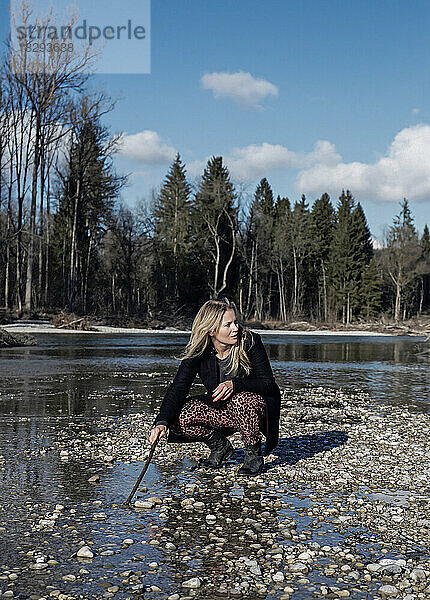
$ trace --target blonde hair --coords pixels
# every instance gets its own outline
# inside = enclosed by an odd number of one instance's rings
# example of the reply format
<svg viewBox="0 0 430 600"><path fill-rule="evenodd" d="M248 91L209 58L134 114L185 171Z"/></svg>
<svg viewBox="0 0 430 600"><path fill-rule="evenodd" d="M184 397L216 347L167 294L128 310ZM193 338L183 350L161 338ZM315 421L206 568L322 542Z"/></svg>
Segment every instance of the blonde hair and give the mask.
<svg viewBox="0 0 430 600"><path fill-rule="evenodd" d="M225 312L230 309L234 311L236 319L238 316L237 306L231 301L226 298L209 300L202 305L193 321L190 339L180 358L183 359L197 357L203 354L211 342L210 332L217 330L221 324ZM244 347L247 339L252 335L248 329L241 327L238 333L238 339L229 352L227 363L227 373L236 376L241 366L248 375L251 370L251 364Z"/></svg>

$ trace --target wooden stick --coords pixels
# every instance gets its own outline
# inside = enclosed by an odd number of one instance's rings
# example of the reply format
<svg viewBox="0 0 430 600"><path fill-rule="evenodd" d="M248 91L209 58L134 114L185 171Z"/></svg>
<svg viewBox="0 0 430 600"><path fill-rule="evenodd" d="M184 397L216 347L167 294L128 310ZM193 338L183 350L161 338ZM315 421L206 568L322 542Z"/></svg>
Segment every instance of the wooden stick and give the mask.
<svg viewBox="0 0 430 600"><path fill-rule="evenodd" d="M147 469L153 456L156 447L160 438L159 434L156 439L153 443L150 450L148 457L142 470L129 496L123 505L125 506L129 505L135 493L138 488Z"/></svg>

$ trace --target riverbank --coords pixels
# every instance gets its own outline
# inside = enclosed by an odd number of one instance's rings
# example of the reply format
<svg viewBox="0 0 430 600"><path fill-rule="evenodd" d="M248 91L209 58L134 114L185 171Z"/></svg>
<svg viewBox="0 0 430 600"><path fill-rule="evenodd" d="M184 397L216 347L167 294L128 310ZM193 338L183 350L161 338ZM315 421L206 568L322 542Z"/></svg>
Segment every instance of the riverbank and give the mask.
<svg viewBox="0 0 430 600"><path fill-rule="evenodd" d="M17 322L2 326L3 329L12 333L31 334L41 334L45 333L64 334L147 334L155 333L158 334L189 334L190 330L171 327L166 327L162 329L116 327L101 325L92 325L92 330L79 330L57 327L49 323L39 322ZM385 330L373 331L369 325L362 328L355 327L338 329L320 329L316 328L307 330L293 329L262 329L249 325L253 331L255 331L262 335L272 335L309 336L353 336L357 337L404 336L409 336L426 337L428 334L427 329L415 330L391 326L387 326Z"/></svg>
<svg viewBox="0 0 430 600"><path fill-rule="evenodd" d="M363 392L350 393L321 387L298 390L284 389L280 445L266 460L266 472L250 480L237 475L242 458L240 439L232 438L238 449L225 467L214 472L197 469L197 457L208 451L201 445L161 445L131 509L121 507L139 473L148 450L146 439L153 418L149 412L69 422L62 417L45 417L44 424L51 432L50 436L37 435L37 444L20 452L21 467L31 469L31 463L52 460L61 461L65 478L74 477L74 491L61 479L49 502L28 498L22 507L14 497L15 519L0 521L3 539L19 539L15 556L3 558L0 585L3 595L37 598L57 597L61 600L84 598L199 600L222 598L252 598L306 600L310 598L394 598L416 600L430 597L430 417L397 406L376 404ZM87 469L84 488L75 473Z"/></svg>

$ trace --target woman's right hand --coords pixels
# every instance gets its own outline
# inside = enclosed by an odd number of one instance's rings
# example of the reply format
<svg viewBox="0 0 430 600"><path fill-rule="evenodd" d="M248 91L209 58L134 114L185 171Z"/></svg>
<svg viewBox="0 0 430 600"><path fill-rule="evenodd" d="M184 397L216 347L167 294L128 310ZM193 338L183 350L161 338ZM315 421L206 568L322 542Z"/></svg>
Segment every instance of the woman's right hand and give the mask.
<svg viewBox="0 0 430 600"><path fill-rule="evenodd" d="M167 429L165 425L157 425L151 429L149 436L149 440L151 444L152 445L157 439L161 439L166 433Z"/></svg>

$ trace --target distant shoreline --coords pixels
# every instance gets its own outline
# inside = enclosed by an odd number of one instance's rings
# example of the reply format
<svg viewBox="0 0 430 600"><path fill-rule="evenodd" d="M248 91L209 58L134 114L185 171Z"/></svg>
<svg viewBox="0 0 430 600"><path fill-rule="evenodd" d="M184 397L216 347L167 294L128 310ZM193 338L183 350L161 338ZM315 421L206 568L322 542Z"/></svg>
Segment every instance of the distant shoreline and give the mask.
<svg viewBox="0 0 430 600"><path fill-rule="evenodd" d="M93 326L94 331L78 330L56 327L47 323L15 323L2 326L2 328L11 333L40 334L142 334L189 334L191 330L181 330L167 327L162 329L134 328L103 326ZM300 336L307 336L369 337L426 337L425 332L421 333L415 332L379 332L363 330L311 330L306 331L282 329L260 329L250 327L262 336L271 335Z"/></svg>

